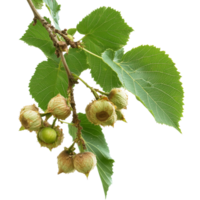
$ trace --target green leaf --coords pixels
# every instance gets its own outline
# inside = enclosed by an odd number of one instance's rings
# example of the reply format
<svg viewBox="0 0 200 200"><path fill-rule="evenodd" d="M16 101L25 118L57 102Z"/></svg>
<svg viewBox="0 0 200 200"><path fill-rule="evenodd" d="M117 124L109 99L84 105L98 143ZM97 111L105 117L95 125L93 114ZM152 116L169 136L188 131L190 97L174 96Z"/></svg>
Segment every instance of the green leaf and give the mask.
<svg viewBox="0 0 200 200"><path fill-rule="evenodd" d="M49 58L55 61L57 61L58 60L55 54L55 52L56 48L55 48L51 39L50 38L48 33L45 28L44 28L39 20L37 20L37 24L34 26L33 27L33 22L30 24L28 29L21 39L19 40L21 40L28 44L28 45L36 47L43 51L44 54ZM49 23L51 23L49 19L45 18L48 22Z"/></svg>
<svg viewBox="0 0 200 200"><path fill-rule="evenodd" d="M25 130L24 126L20 125L19 126L17 129L17 132L21 132L25 131Z"/></svg>
<svg viewBox="0 0 200 200"><path fill-rule="evenodd" d="M157 48L153 46L144 45L146 46L140 46L128 52L122 57L123 49L116 52L110 49L105 51L102 55L103 60L114 70L116 71L123 86L132 93L136 95L137 99L143 103L153 115L158 123L166 124L175 128L181 132L178 122L182 116L183 108L183 90L182 85L180 81L180 75L176 68L174 63L164 52Z"/></svg>
<svg viewBox="0 0 200 200"><path fill-rule="evenodd" d="M118 88L122 86L122 85L118 77L116 72L105 63L101 58L91 55L87 53L88 63L89 65L91 70L91 74L94 79L98 85L99 84L102 87L105 92L110 92L112 88Z"/></svg>
<svg viewBox="0 0 200 200"><path fill-rule="evenodd" d="M98 47L103 51L108 48L110 48L114 50L117 50L123 47L127 43L129 36L130 32L134 30L126 24L121 16L120 12L117 11L109 7L108 8L104 7L95 10L83 19L77 26L77 28L78 32L85 35L83 42L85 43L86 47L88 47L92 44ZM92 49L88 48L86 48L90 50Z"/></svg>
<svg viewBox="0 0 200 200"><path fill-rule="evenodd" d="M72 29L69 29L68 28L67 33L73 36L76 32L78 30L75 28L70 28Z"/></svg>
<svg viewBox="0 0 200 200"><path fill-rule="evenodd" d="M83 19L77 26L78 33L85 34L82 40L84 44L86 49L99 56L100 56L102 52L108 48L112 49L117 50L124 46L128 42L129 34L134 30L126 24L121 16L120 12L117 11L111 8L101 7L90 14ZM88 64L90 65L91 71L92 76L97 83L102 87L104 91L109 92L112 88L117 87L121 87L121 84L115 71L102 61L95 57L87 53L88 59Z"/></svg>
<svg viewBox="0 0 200 200"><path fill-rule="evenodd" d="M57 1L55 0L43 0L45 3L52 17L53 21L55 25L55 28L60 30L59 23L59 16L58 14L60 10L61 5L58 5Z"/></svg>
<svg viewBox="0 0 200 200"><path fill-rule="evenodd" d="M43 4L43 0L32 0L32 2L36 9L42 9Z"/></svg>
<svg viewBox="0 0 200 200"><path fill-rule="evenodd" d="M85 114L79 113L78 116L81 121L80 125L82 126L82 136L86 144L87 150L88 151L92 152L96 155L97 161L97 167L102 183L105 195L106 197L109 186L113 183L111 177L113 173L112 169L114 161L110 156L109 150L100 126L94 125L89 122ZM74 140L76 136L76 131L77 129L73 126L69 125L69 132L71 136L72 136Z"/></svg>
<svg viewBox="0 0 200 200"><path fill-rule="evenodd" d="M52 98L58 94L59 92L62 96L67 97L68 78L63 66L62 67L62 62L56 62L52 60L48 59L48 61L45 61L41 63L37 66L36 70L30 81L29 85L30 89L30 93L35 100L37 102L38 102L40 108L41 108L45 111L50 100Z"/></svg>
<svg viewBox="0 0 200 200"><path fill-rule="evenodd" d="M38 20L37 23L34 27L32 22L29 26L29 28L21 39L23 41L32 46L34 46L42 50L45 55L49 58L56 62L57 62L61 61L59 60L61 59L56 57L55 52L56 48L54 46L52 41L49 36L48 32L46 30ZM69 67L72 72L78 75L83 71L89 67L87 63L87 58L83 50L78 49L74 49L70 48L69 53L67 56L65 54L66 60L67 62ZM45 18L49 23L50 23L50 19Z"/></svg>
<svg viewBox="0 0 200 200"><path fill-rule="evenodd" d="M74 73L79 76L81 73L83 71L89 68L89 65L87 63L87 58L84 51L76 48L70 48L69 51L68 56L66 53L65 55L66 61L69 67L70 71Z"/></svg>

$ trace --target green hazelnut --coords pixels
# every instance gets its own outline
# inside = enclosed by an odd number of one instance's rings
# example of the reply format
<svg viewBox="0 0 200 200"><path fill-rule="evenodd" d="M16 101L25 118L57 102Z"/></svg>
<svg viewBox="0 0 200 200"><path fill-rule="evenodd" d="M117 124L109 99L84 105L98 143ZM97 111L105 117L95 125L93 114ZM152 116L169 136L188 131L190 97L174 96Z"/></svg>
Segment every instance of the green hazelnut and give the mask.
<svg viewBox="0 0 200 200"><path fill-rule="evenodd" d="M35 140L36 139L35 141L38 145L39 148L43 148L47 149L48 152L53 153L55 149L57 149L61 147L61 145L62 147L65 141L67 136L64 130L62 125L57 123L57 121L54 126L53 130L56 131L56 137L57 136L54 142L52 143L47 143L48 141L47 142L43 141L41 137L40 136L40 131L44 128L41 128L38 132L37 130L35 135L34 133ZM43 121L43 124L45 128L47 127L51 129L52 125L52 123L48 121ZM54 135L55 135L55 134L51 134Z"/></svg>
<svg viewBox="0 0 200 200"><path fill-rule="evenodd" d="M48 144L54 143L56 141L57 135L56 131L53 129L49 127L44 127L46 128L42 128L39 132L39 138L44 142Z"/></svg>

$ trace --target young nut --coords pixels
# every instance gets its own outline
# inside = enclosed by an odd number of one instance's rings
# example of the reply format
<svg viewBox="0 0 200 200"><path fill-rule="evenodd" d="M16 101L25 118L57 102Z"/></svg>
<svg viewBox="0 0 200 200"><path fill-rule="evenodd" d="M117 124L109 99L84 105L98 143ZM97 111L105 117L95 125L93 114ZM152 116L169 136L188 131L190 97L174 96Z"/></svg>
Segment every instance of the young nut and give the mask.
<svg viewBox="0 0 200 200"><path fill-rule="evenodd" d="M67 36L72 42L74 39L74 37L72 35L68 34Z"/></svg>
<svg viewBox="0 0 200 200"><path fill-rule="evenodd" d="M73 156L68 154L66 150L63 151L58 155L57 160L58 158L57 164L58 162L58 170L59 168L58 174L63 173L70 173L75 171L74 165L73 162Z"/></svg>
<svg viewBox="0 0 200 200"><path fill-rule="evenodd" d="M56 131L50 127L46 127L44 128L43 128L40 130L38 134L39 134L38 136L40 139L41 140L46 143L49 144L54 143L56 141L57 135Z"/></svg>
<svg viewBox="0 0 200 200"><path fill-rule="evenodd" d="M96 155L91 152L83 152L85 153L80 153L76 155L75 156L73 160L74 166L75 169L79 172L83 173L88 177L90 172L96 165L97 164Z"/></svg>
<svg viewBox="0 0 200 200"><path fill-rule="evenodd" d="M58 94L58 95L54 97L49 101L47 109L46 113L47 112L54 114L53 115L59 119L65 120L63 119L65 119L71 114L71 110L69 106L68 106L66 101L67 101L62 95Z"/></svg>
<svg viewBox="0 0 200 200"><path fill-rule="evenodd" d="M115 107L112 102L111 102L106 99L98 99L100 100L95 100L86 107L86 115L89 121L94 124L96 125L109 126L109 125L113 126L117 119L117 116L115 112Z"/></svg>
<svg viewBox="0 0 200 200"><path fill-rule="evenodd" d="M109 100L115 104L113 105L116 105L118 110L122 109L126 109L128 102L128 95L126 93L124 89L119 88L115 88L111 90L108 96Z"/></svg>
<svg viewBox="0 0 200 200"><path fill-rule="evenodd" d="M37 132L37 139L41 146L42 147L47 147L50 151L54 148L55 148L61 144L63 140L64 136L63 135L62 129L59 129L59 126L57 126L52 129L50 124L46 123L43 125L47 127L42 128L38 131Z"/></svg>
<svg viewBox="0 0 200 200"><path fill-rule="evenodd" d="M19 119L21 123L24 128L29 130L30 132L39 130L41 126L42 120L40 114L36 111L31 110L27 110L22 112L21 111Z"/></svg>

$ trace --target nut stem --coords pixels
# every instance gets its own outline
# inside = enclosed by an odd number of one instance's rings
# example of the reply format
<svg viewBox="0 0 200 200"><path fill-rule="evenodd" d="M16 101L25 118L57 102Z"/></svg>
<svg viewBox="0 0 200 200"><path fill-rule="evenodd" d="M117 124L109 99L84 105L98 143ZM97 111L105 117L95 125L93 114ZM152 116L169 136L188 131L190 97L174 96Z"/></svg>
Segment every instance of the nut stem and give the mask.
<svg viewBox="0 0 200 200"><path fill-rule="evenodd" d="M76 78L80 80L80 81L86 85L86 87L88 87L91 91L97 100L100 98L96 91L95 90L95 89L90 86L82 79L78 76L74 74L71 74Z"/></svg>

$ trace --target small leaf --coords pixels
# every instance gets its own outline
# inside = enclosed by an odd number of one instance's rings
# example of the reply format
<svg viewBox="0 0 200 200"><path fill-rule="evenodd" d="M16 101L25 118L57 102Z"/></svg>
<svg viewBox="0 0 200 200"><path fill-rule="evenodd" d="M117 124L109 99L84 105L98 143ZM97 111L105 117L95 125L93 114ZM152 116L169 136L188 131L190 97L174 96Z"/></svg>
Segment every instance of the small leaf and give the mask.
<svg viewBox="0 0 200 200"><path fill-rule="evenodd" d="M17 129L17 132L21 132L25 131L25 130L24 126L20 125L19 126Z"/></svg>
<svg viewBox="0 0 200 200"><path fill-rule="evenodd" d="M77 31L76 27L70 27L67 29L67 33L70 35L74 35L73 36L77 33Z"/></svg>
<svg viewBox="0 0 200 200"><path fill-rule="evenodd" d="M61 12L63 8L63 4L59 4L58 1L47 0L43 0L45 4L45 6L49 15L53 21L53 25L54 25L56 29L61 30L62 30L61 23Z"/></svg>

